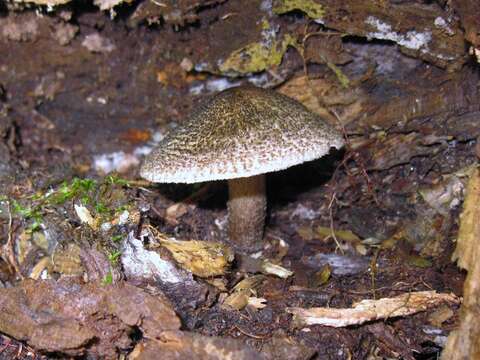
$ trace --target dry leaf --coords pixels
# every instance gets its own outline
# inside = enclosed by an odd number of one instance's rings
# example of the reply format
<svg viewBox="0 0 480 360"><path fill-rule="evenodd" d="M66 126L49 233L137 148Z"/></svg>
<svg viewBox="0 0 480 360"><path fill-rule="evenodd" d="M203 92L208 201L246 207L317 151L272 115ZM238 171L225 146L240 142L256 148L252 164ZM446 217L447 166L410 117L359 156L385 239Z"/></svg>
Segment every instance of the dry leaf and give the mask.
<svg viewBox="0 0 480 360"><path fill-rule="evenodd" d="M82 223L85 223L89 225L92 229L96 229L98 224L97 223L96 219L92 216L89 210L84 206L75 204L74 207L76 213Z"/></svg>
<svg viewBox="0 0 480 360"><path fill-rule="evenodd" d="M233 292L226 298L222 304L223 307L232 308L238 310L242 309L249 304L249 299L252 295L256 295L256 289L261 283L264 279L262 275L252 276L253 277L246 278L241 281L233 288Z"/></svg>
<svg viewBox="0 0 480 360"><path fill-rule="evenodd" d="M162 246L168 249L177 263L183 268L200 277L211 277L225 274L234 258L234 253L227 245L215 242L190 240L191 241L180 241L168 238L164 236L158 239Z"/></svg>
<svg viewBox="0 0 480 360"><path fill-rule="evenodd" d="M279 277L285 279L293 275L293 272L279 265L273 263L267 260L263 260L262 263L261 267L262 273L269 275L274 275Z"/></svg>
<svg viewBox="0 0 480 360"><path fill-rule="evenodd" d="M248 298L248 305L251 306L256 309L262 309L266 307L267 306L266 304L267 300L264 298L260 298L252 296Z"/></svg>

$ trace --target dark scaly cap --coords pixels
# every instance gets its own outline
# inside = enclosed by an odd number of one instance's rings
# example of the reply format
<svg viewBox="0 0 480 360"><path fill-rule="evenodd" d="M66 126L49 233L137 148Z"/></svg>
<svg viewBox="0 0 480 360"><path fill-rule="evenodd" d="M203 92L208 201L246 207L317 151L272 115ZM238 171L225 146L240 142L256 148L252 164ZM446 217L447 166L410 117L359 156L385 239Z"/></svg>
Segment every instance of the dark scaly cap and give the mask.
<svg viewBox="0 0 480 360"><path fill-rule="evenodd" d="M324 156L333 148L341 148L344 143L342 135L318 116L295 100L274 91L249 86L228 89L218 94L192 114L189 119L167 135L161 142L146 158L140 170L140 175L149 181L163 183L193 183L207 181L247 177L279 170Z"/></svg>

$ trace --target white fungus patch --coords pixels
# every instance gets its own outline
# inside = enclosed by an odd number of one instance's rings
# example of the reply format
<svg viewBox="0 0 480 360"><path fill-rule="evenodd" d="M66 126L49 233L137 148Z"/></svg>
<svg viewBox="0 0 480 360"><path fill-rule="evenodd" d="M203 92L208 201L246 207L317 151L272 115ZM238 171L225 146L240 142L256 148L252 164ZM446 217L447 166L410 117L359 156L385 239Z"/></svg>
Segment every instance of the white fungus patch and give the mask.
<svg viewBox="0 0 480 360"><path fill-rule="evenodd" d="M446 21L441 17L437 17L434 21L435 26L442 28L446 27L447 25Z"/></svg>
<svg viewBox="0 0 480 360"><path fill-rule="evenodd" d="M131 167L139 166L140 162L139 158L133 154L123 152L123 151L113 152L113 153L97 155L93 157L94 165L94 169L98 172L105 174L107 174L115 171L121 173L128 171Z"/></svg>
<svg viewBox="0 0 480 360"><path fill-rule="evenodd" d="M348 275L355 275L359 273L364 272L368 269L369 265L369 261L366 257L356 256L352 256L333 254L326 254L320 253L316 255L305 259L305 262L309 265L314 267L319 268L328 264L331 268L334 275L339 275L343 276Z"/></svg>
<svg viewBox="0 0 480 360"><path fill-rule="evenodd" d="M438 28L441 29L447 33L448 35L453 36L455 33L451 28L448 23L445 19L441 17L437 17L434 21L434 25Z"/></svg>
<svg viewBox="0 0 480 360"><path fill-rule="evenodd" d="M120 215L118 219L118 225L123 225L127 223L130 215L128 211L126 210L124 210Z"/></svg>
<svg viewBox="0 0 480 360"><path fill-rule="evenodd" d="M194 85L189 90L192 95L199 95L204 92L209 93L214 93L219 92L225 90L229 88L235 87L240 85L240 81L233 81L227 78L218 78L214 79Z"/></svg>
<svg viewBox="0 0 480 360"><path fill-rule="evenodd" d="M313 220L317 218L319 216L320 212L307 207L302 204L298 204L294 211L292 212L290 216L290 221L294 218L298 218L302 220Z"/></svg>
<svg viewBox="0 0 480 360"><path fill-rule="evenodd" d="M93 33L85 36L82 42L82 46L86 47L90 52L99 53L106 53L111 52L116 49L115 45L113 44L111 40L102 36L98 33Z"/></svg>
<svg viewBox="0 0 480 360"><path fill-rule="evenodd" d="M268 13L269 15L273 15L272 10L273 7L272 0L263 0L260 5L260 10L261 10Z"/></svg>
<svg viewBox="0 0 480 360"><path fill-rule="evenodd" d="M261 72L263 73L253 74L249 76L248 75L247 81L252 84L258 87L265 87L271 83L271 80L267 72Z"/></svg>
<svg viewBox="0 0 480 360"><path fill-rule="evenodd" d="M422 48L428 48L428 45L432 38L432 35L430 31L419 32L415 31L408 31L405 35L394 31L392 31L392 26L372 16L369 16L365 21L365 23L372 26L377 29L377 31L368 33L367 36L368 38L372 38L384 40L389 40L394 42L409 49L418 50Z"/></svg>
<svg viewBox="0 0 480 360"><path fill-rule="evenodd" d="M144 145L135 148L130 154L123 151L119 151L115 152L97 155L93 156L93 166L96 171L103 174L107 174L113 172L125 173L131 169L140 165L141 159L147 155L162 141L165 136L166 130L162 131L158 131L154 132L149 142Z"/></svg>
<svg viewBox="0 0 480 360"><path fill-rule="evenodd" d="M228 224L228 217L226 214L225 216L218 218L217 217L214 221L214 223L220 231L222 231L226 229Z"/></svg>
<svg viewBox="0 0 480 360"><path fill-rule="evenodd" d="M218 78L220 79L215 79L207 81L206 86L207 91L210 92L219 92L227 89L233 87L238 86L241 84L237 81L231 81L230 79L224 78Z"/></svg>
<svg viewBox="0 0 480 360"><path fill-rule="evenodd" d="M134 149L133 153L135 156L139 156L139 157L147 155L152 151L153 147L148 145L143 145L145 146L136 147L138 148Z"/></svg>
<svg viewBox="0 0 480 360"><path fill-rule="evenodd" d="M162 282L174 284L183 282L186 280L184 275L171 263L161 258L157 252L145 249L142 241L134 237L133 232L130 232L124 243L121 259L122 264L127 277L134 278L156 279Z"/></svg>

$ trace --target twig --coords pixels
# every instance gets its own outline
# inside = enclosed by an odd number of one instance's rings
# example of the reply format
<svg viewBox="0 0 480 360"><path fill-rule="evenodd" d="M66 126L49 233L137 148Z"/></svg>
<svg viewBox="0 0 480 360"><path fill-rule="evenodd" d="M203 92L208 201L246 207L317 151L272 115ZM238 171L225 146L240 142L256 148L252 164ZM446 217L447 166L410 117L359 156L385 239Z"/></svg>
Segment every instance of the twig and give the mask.
<svg viewBox="0 0 480 360"><path fill-rule="evenodd" d="M2 336L3 340L5 340L5 344L0 348L0 354L4 352L8 347L13 346L12 344L12 340L9 338L4 337L6 336Z"/></svg>
<svg viewBox="0 0 480 360"><path fill-rule="evenodd" d="M237 325L234 326L234 327L243 334L249 337L261 340L263 340L271 337L271 335L267 335L259 336L261 335L256 335L249 333L241 328Z"/></svg>
<svg viewBox="0 0 480 360"><path fill-rule="evenodd" d="M379 253L381 249L382 248L378 248L375 252L370 264L371 264L371 290L373 298L376 299L376 288L375 290L376 284L375 279L377 266L376 265Z"/></svg>
<svg viewBox="0 0 480 360"><path fill-rule="evenodd" d="M342 254L343 255L344 255L344 251L339 242L336 236L334 228L333 215L333 204L336 199L336 194L337 193L333 192L328 208L329 209L330 225L331 236L334 240L338 248Z"/></svg>
<svg viewBox="0 0 480 360"><path fill-rule="evenodd" d="M359 153L353 150L347 133L345 127L341 121L340 117L334 109L328 108L329 112L333 114L341 127L342 132L345 140L345 145L348 154L343 160L339 166L335 171L336 172L339 167L344 166L348 173L346 162L352 158L359 166L361 172L365 179L367 184L368 192L372 197L375 203L380 206L379 202L374 191L374 187L369 175L368 175L365 164Z"/></svg>
<svg viewBox="0 0 480 360"><path fill-rule="evenodd" d="M23 350L23 344L21 343L19 343L19 346L18 351L15 357L15 359L19 358L22 354Z"/></svg>
<svg viewBox="0 0 480 360"><path fill-rule="evenodd" d="M23 279L23 275L21 273L19 269L19 265L15 256L15 247L13 239L13 220L10 205L10 201L7 201L8 220L7 241L6 245L5 246L6 248L8 261L18 275L19 276Z"/></svg>

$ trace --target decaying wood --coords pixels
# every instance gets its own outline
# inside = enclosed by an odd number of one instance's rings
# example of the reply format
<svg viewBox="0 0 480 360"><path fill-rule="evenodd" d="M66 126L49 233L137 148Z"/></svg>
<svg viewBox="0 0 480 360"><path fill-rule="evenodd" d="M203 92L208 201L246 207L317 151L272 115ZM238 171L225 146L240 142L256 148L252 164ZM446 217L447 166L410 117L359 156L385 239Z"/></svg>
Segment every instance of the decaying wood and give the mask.
<svg viewBox="0 0 480 360"><path fill-rule="evenodd" d="M480 357L480 329L478 325L478 319L480 315L480 261L478 261L480 254L480 248L479 244L480 234L480 169L475 169L472 173L470 178L463 210L461 217L461 222L457 242L457 246L452 259L458 260L458 265L468 271L468 274L464 286L464 300L461 308L460 317L461 319L459 328L451 333L448 339L447 344L442 354L442 359L447 360L459 360L476 359Z"/></svg>
<svg viewBox="0 0 480 360"><path fill-rule="evenodd" d="M461 20L462 26L465 31L465 39L471 43L477 50L480 46L480 2L473 0L452 0L452 6L459 15Z"/></svg>
<svg viewBox="0 0 480 360"><path fill-rule="evenodd" d="M305 309L301 308L290 308L286 310L294 315L294 320L299 326L322 325L336 327L341 327L362 324L369 321L409 315L437 306L442 303L457 304L461 301L454 294L438 293L434 291L422 291L403 294L392 298L384 298L376 300L364 300L353 305L352 309L316 308Z"/></svg>
<svg viewBox="0 0 480 360"><path fill-rule="evenodd" d="M327 27L351 35L366 37L372 39L389 40L397 43L405 54L415 56L441 67L448 67L457 69L466 61L463 34L460 23L452 19L451 14L447 13L436 3L427 4L413 3L409 2L405 4L388 3L378 0L341 2L333 0L318 1L323 7L325 14L321 19L322 23Z"/></svg>

